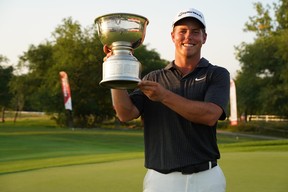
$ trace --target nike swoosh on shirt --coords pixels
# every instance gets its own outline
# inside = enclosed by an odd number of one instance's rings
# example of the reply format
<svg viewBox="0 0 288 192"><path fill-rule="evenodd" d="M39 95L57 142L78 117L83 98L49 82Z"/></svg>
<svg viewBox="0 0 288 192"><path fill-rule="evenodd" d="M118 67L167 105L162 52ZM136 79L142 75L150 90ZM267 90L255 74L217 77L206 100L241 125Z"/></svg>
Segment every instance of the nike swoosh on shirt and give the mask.
<svg viewBox="0 0 288 192"><path fill-rule="evenodd" d="M195 81L201 81L207 78L206 77L205 75L204 77L197 78L199 77L195 78Z"/></svg>

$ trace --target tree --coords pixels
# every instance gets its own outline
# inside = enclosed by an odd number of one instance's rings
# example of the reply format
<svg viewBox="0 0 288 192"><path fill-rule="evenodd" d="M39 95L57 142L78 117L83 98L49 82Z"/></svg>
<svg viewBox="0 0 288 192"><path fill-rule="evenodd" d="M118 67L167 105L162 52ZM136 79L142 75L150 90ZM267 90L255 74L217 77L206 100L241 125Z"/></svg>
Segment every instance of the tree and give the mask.
<svg viewBox="0 0 288 192"><path fill-rule="evenodd" d="M237 94L239 109L249 114L255 113L286 115L288 114L288 106L287 102L288 96L288 80L287 76L288 62L288 56L287 52L288 48L287 40L288 34L287 22L288 14L288 0L283 0L278 4L274 4L275 18L271 17L271 7L269 6L264 7L261 3L257 3L254 5L258 15L248 18L251 20L245 24L245 31L256 32L256 38L252 44L243 43L236 48L237 58L240 62L241 66L241 70L237 75L236 80L236 84L238 88Z"/></svg>
<svg viewBox="0 0 288 192"><path fill-rule="evenodd" d="M11 92L13 96L11 100L11 104L15 109L16 113L15 114L14 121L15 123L18 115L18 112L23 110L25 102L25 97L28 98L29 98L29 94L27 94L27 92L29 89L29 85L26 80L27 77L24 75L20 76L12 76L14 77L10 80L9 85L10 92Z"/></svg>
<svg viewBox="0 0 288 192"><path fill-rule="evenodd" d="M270 7L268 4L266 10L263 6L262 3L258 2L259 3L254 3L254 7L258 15L250 17L249 18L249 22L246 22L245 25L244 31L248 31L255 32L256 34L256 36L260 37L270 35L273 29L272 19L269 13Z"/></svg>
<svg viewBox="0 0 288 192"><path fill-rule="evenodd" d="M0 105L2 108L2 114L1 116L2 122L5 122L5 108L9 106L12 96L9 89L9 83L11 79L13 76L13 68L12 66L6 67L2 67L2 65L0 65L0 101ZM5 63L3 62L8 62L8 60L5 56L1 55L0 56L0 64Z"/></svg>
<svg viewBox="0 0 288 192"><path fill-rule="evenodd" d="M283 0L279 1L279 4L275 4L274 2L274 6L275 16L278 24L277 29L277 30L288 29L288 0Z"/></svg>
<svg viewBox="0 0 288 192"><path fill-rule="evenodd" d="M149 73L151 71L161 68L165 67L168 63L168 61L162 60L160 57L159 53L158 53L154 50L148 50L146 45L141 45L139 48L135 49L134 54L137 59L141 62L142 67L142 71L141 75L142 77Z"/></svg>
<svg viewBox="0 0 288 192"><path fill-rule="evenodd" d="M39 45L40 46L30 45L29 50L22 55L18 64L18 67L23 67L27 68L29 72L26 74L16 77L11 84L11 88L17 98L15 102L17 103L17 108L22 107L28 111L45 111L46 109L44 103L52 102L55 100L51 96L50 91L45 83L44 83L47 78L49 78L47 71L52 67L54 62L53 59L53 46L49 41L44 43ZM20 102L19 98L23 98L25 100Z"/></svg>

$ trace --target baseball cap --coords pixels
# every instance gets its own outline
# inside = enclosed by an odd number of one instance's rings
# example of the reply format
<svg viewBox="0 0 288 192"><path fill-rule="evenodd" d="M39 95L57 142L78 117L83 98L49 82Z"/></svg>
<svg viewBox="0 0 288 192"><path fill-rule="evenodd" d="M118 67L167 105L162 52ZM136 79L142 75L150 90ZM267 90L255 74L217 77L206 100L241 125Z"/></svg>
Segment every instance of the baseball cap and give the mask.
<svg viewBox="0 0 288 192"><path fill-rule="evenodd" d="M204 28L206 28L206 26L204 16L201 12L193 8L191 8L189 9L183 10L178 13L175 18L172 24L173 28L175 24L175 23L181 20L182 19L189 17L191 17L197 19L202 25L203 23Z"/></svg>

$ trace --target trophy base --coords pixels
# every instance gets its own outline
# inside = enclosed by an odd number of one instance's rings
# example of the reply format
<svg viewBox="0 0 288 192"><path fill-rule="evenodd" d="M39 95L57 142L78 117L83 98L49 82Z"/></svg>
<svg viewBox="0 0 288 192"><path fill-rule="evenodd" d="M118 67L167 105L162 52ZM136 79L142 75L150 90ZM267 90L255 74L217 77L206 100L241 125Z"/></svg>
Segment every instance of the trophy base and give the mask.
<svg viewBox="0 0 288 192"><path fill-rule="evenodd" d="M134 80L129 79L125 80L125 79L122 80L117 79L113 80L102 80L100 83L101 86L113 89L132 89L136 88L138 84L140 81L140 79L132 79Z"/></svg>
<svg viewBox="0 0 288 192"><path fill-rule="evenodd" d="M139 75L141 66L140 62L132 55L128 54L115 54L108 58L103 64L103 78L101 82L100 83L101 86L110 88L115 89L134 89L141 80L139 79Z"/></svg>

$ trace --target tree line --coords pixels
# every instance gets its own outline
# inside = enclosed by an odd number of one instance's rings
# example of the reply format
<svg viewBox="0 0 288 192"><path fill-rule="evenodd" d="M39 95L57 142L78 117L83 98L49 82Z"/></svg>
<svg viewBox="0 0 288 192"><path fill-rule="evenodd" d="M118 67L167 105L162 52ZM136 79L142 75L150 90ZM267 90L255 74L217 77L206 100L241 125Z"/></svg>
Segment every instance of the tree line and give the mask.
<svg viewBox="0 0 288 192"><path fill-rule="evenodd" d="M102 78L102 67L104 55L103 46L98 37L95 26L84 28L76 21L71 18L64 18L62 24L58 25L52 35L52 40L36 45L31 45L28 50L19 58L19 62L17 66L17 72L26 69L28 73L13 76L11 68L1 69L4 73L11 75L4 80L1 78L1 85L5 85L5 89L1 88L1 92L6 98L2 100L2 94L0 106L10 107L11 109L31 111L43 111L49 114L53 114L56 121L63 126L66 122L66 115L63 102L63 96L59 76L59 71L65 71L68 75L72 97L73 109L73 124L78 127L95 127L97 123L113 118L115 114L112 106L110 90L99 85ZM168 61L161 59L159 54L153 50L148 50L146 45L143 45L134 50L134 55L142 64L142 76L155 69L164 67ZM4 56L1 56L3 62L6 61ZM9 92L11 95L5 95Z"/></svg>
<svg viewBox="0 0 288 192"><path fill-rule="evenodd" d="M4 56L0 54L0 105L2 109L2 121L4 121L4 110L8 108L13 110L42 111L55 116L55 120L61 125L65 125L66 118L59 76L59 71L65 71L68 75L72 96L74 125L78 127L94 127L105 120L113 118L115 114L112 106L109 89L99 86L102 76L103 50L103 46L98 37L95 26L84 28L76 21L71 18L65 18L52 34L52 39L38 45L32 45L20 57L16 68L3 66L9 60ZM237 59L241 66L234 80L237 88L238 114L272 114L284 116L288 115L288 38L288 0L278 0L280 2L265 6L259 2L254 4L256 15L251 17L244 27L244 31L256 33L253 43L242 43L235 47ZM135 57L143 64L142 77L152 70L164 67L169 62L161 59L159 54L154 50L149 50L145 44L134 50ZM23 74L14 74L24 69L28 72Z"/></svg>
<svg viewBox="0 0 288 192"><path fill-rule="evenodd" d="M240 63L241 69L237 74L235 81L236 81L238 105L238 111L246 115L253 114L270 114L284 116L288 116L288 42L288 0L281 0L277 3L265 6L259 2L254 4L257 15L250 17L248 22L245 25L244 31L255 33L255 38L253 43L242 43L236 47L236 56Z"/></svg>

